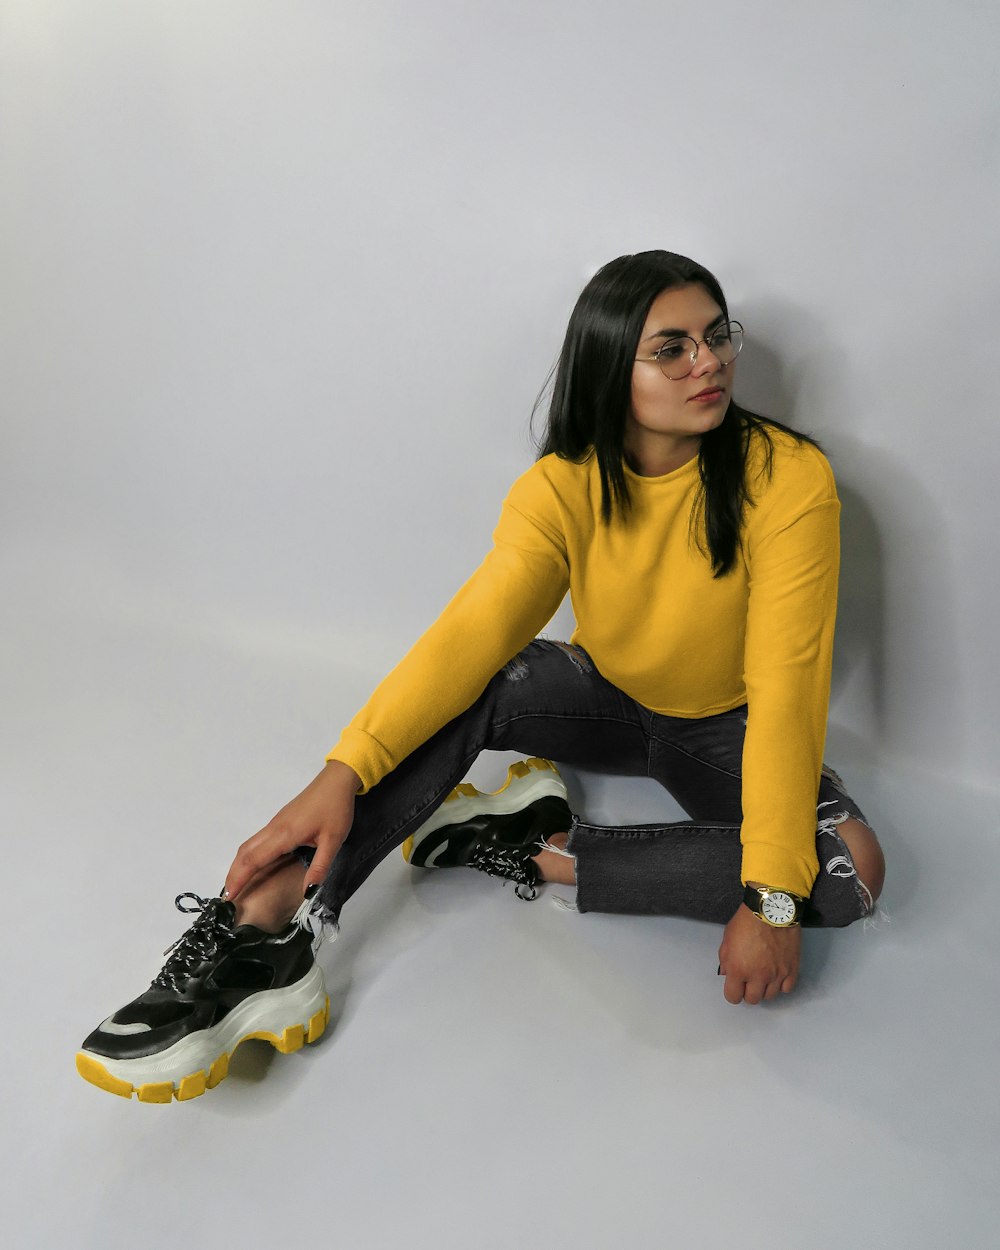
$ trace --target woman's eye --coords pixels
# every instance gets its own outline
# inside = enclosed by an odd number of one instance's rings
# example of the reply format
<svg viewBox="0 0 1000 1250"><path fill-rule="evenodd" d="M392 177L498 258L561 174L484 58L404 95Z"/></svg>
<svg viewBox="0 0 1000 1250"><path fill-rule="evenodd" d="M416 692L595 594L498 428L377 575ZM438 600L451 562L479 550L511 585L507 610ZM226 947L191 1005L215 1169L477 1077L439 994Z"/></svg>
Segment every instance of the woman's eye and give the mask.
<svg viewBox="0 0 1000 1250"><path fill-rule="evenodd" d="M665 343L655 354L656 358L660 360L680 360L685 354L689 354L689 350L683 342Z"/></svg>

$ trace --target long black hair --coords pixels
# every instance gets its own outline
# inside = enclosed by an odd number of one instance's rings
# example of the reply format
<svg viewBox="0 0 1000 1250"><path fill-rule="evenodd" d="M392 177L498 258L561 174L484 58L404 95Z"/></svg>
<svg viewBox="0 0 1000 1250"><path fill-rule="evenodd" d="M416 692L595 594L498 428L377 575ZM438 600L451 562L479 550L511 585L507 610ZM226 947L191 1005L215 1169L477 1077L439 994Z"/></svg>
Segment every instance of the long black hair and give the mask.
<svg viewBox="0 0 1000 1250"><path fill-rule="evenodd" d="M602 267L585 286L571 314L563 346L556 365L545 433L537 445L538 458L551 453L580 464L592 454L597 456L602 486L602 521L608 524L616 508L622 517L629 516L632 500L624 469L624 442L630 405L633 362L651 304L662 291L693 283L702 285L729 318L727 302L718 280L705 268L686 257L661 249L619 257ZM720 425L701 436L698 458L701 483L692 514L692 529L702 508L714 577L721 578L735 567L745 506L754 503L747 484L747 458L752 432L758 429L766 442L765 472L773 473L773 444L767 427L777 428L822 450L817 440L772 419L751 412L732 400ZM537 411L548 384L536 404Z"/></svg>

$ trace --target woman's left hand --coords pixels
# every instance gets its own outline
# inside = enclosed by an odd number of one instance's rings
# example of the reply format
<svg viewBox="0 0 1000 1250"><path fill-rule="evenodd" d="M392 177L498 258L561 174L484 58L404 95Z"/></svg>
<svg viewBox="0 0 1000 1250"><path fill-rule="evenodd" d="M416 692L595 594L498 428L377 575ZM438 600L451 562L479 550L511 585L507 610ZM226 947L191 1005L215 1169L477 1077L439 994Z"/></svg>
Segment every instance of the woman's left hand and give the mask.
<svg viewBox="0 0 1000 1250"><path fill-rule="evenodd" d="M728 1002L735 1004L743 1001L753 1005L793 990L798 975L801 946L801 927L796 925L785 928L773 927L755 916L745 904L741 904L737 912L726 927L719 951L720 968L725 977L724 996Z"/></svg>

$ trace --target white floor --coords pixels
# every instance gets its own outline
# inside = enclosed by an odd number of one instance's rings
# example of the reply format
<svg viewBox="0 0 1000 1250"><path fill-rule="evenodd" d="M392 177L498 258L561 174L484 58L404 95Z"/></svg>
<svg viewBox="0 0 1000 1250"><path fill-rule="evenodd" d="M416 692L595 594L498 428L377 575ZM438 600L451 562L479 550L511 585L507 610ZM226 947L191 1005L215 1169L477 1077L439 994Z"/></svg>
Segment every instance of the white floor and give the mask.
<svg viewBox="0 0 1000 1250"><path fill-rule="evenodd" d="M6 606L2 663L8 917L6 928L3 1219L6 1244L49 1248L315 1245L428 1248L573 1247L994 1247L998 1245L998 818L994 801L877 764L843 727L831 726L827 757L845 776L887 849L886 922L834 932L808 931L800 989L767 1007L728 1006L716 974L719 928L701 923L568 914L545 897L526 906L498 883L468 872L414 873L394 854L345 911L342 937L321 953L334 1007L330 1031L318 1045L284 1058L261 1042L244 1045L221 1087L190 1103L152 1107L102 1094L75 1075L74 1049L98 1020L143 988L184 923L171 904L179 891L215 892L232 850L316 772L329 739L375 676L326 670L313 649L270 646L214 625L182 630L119 617L82 597L72 606L24 602ZM571 774L573 806L623 823L678 815L655 785ZM504 775L504 759L482 759L473 777L492 789Z"/></svg>

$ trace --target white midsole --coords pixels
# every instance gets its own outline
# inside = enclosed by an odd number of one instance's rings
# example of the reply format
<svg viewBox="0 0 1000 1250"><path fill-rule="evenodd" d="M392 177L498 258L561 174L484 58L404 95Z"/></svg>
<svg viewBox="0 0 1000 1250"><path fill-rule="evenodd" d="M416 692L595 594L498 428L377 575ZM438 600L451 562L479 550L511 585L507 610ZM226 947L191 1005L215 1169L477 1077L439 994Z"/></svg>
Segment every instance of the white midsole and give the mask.
<svg viewBox="0 0 1000 1250"><path fill-rule="evenodd" d="M326 1006L326 991L321 967L314 965L307 975L297 983L279 990L262 991L245 999L215 1026L181 1039L160 1053L134 1059L116 1060L88 1051L110 1075L136 1086L171 1081L176 1084L186 1076L208 1069L223 1053L231 1053L243 1037L259 1031L272 1033L280 1038L286 1028L299 1024L307 1025L311 1017Z"/></svg>
<svg viewBox="0 0 1000 1250"><path fill-rule="evenodd" d="M461 823L483 813L503 815L514 812L541 798L551 796L567 800L566 785L558 775L550 771L546 773L533 773L529 777L515 778L504 790L492 795L479 795L475 797L459 794L445 801L414 835L414 844L419 845L427 835L446 825Z"/></svg>

